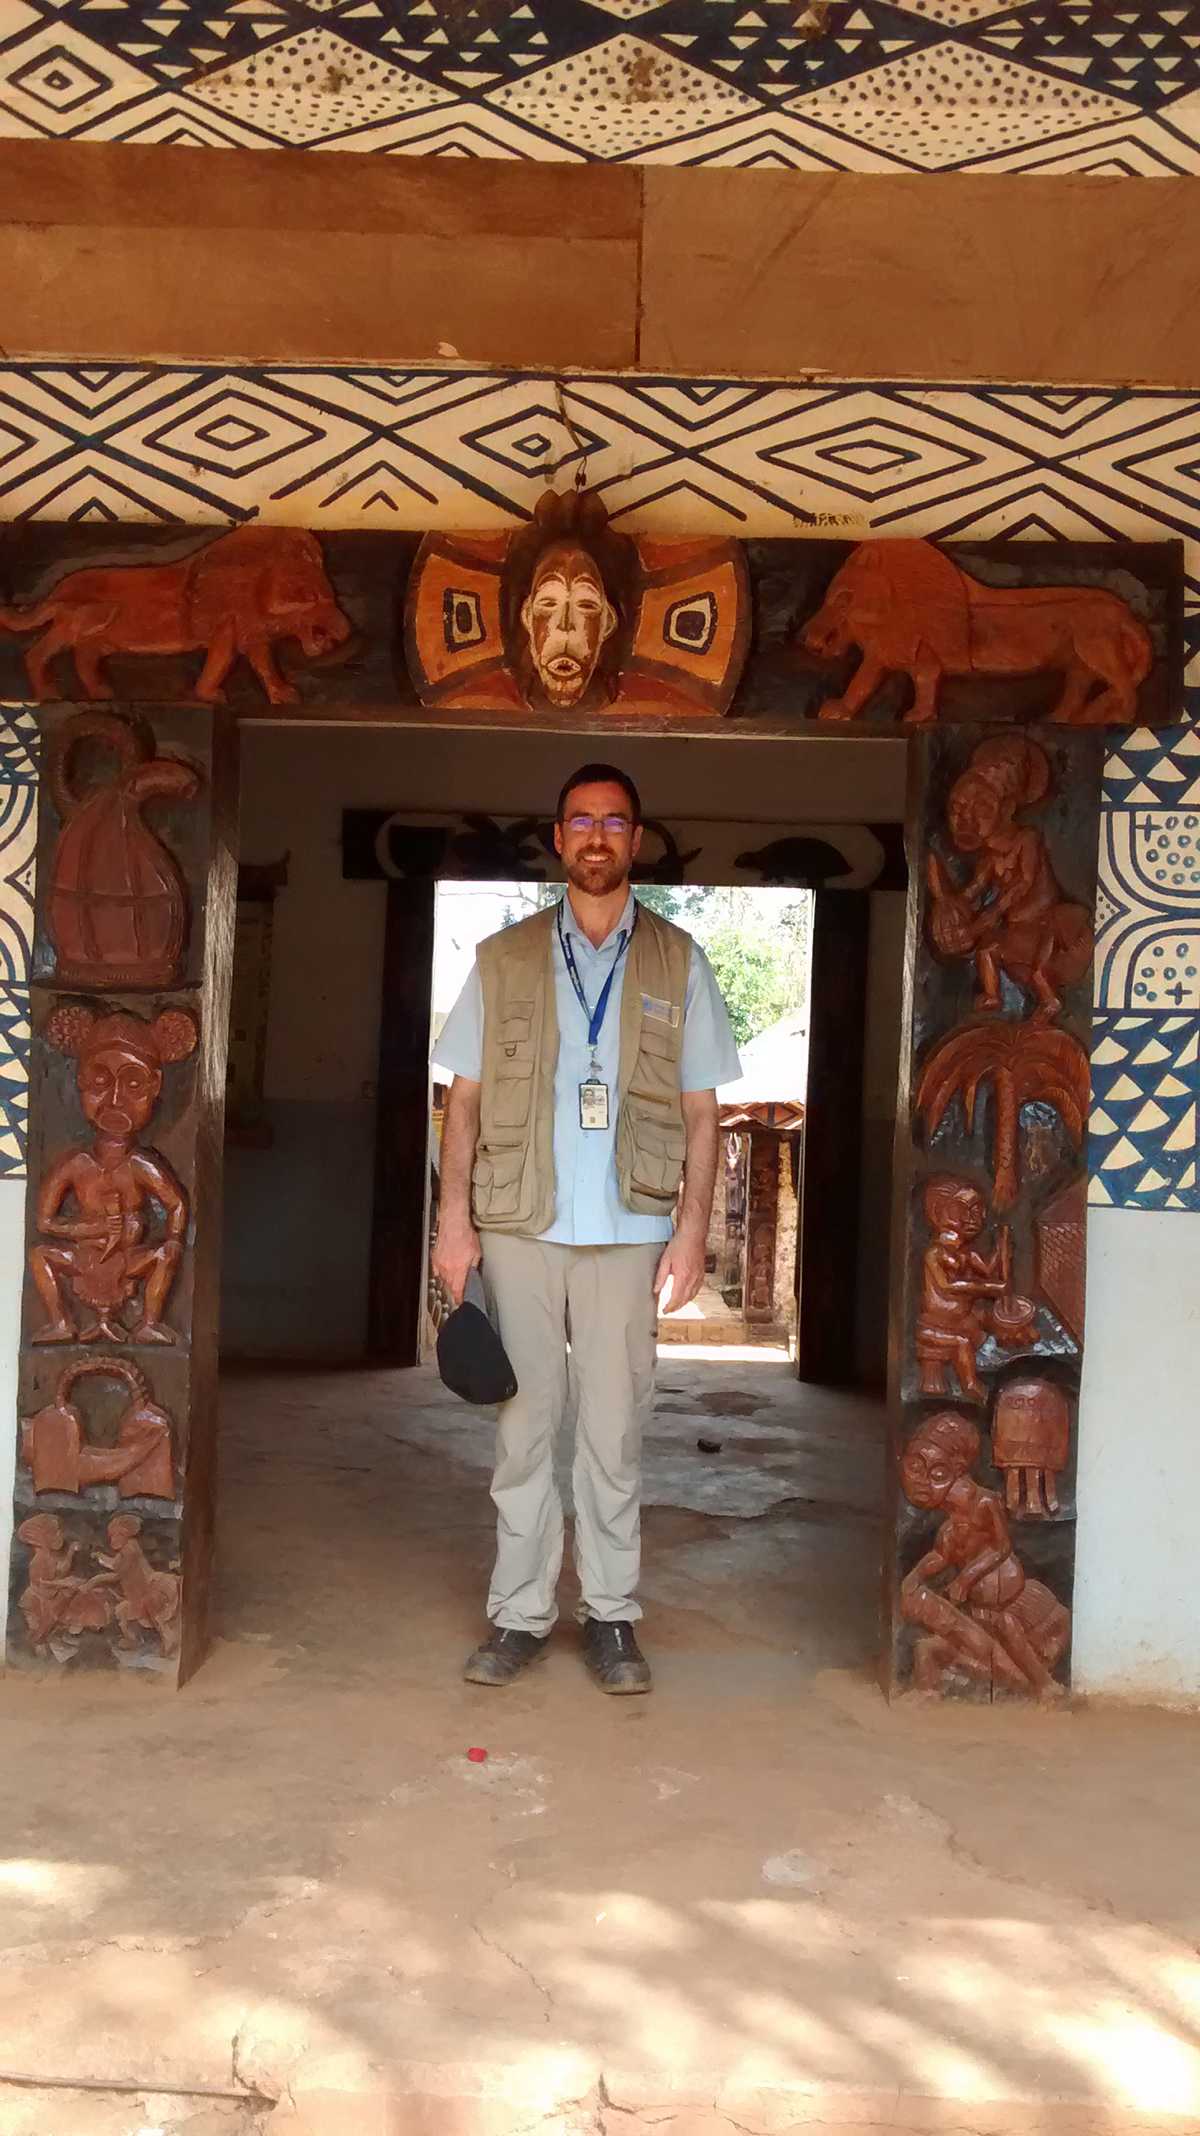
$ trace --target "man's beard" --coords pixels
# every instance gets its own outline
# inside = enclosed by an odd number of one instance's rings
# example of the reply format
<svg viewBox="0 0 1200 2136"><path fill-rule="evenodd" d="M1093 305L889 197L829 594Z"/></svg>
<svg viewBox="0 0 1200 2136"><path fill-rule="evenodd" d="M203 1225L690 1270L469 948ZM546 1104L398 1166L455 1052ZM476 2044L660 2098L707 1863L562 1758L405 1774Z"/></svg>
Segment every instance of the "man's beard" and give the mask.
<svg viewBox="0 0 1200 2136"><path fill-rule="evenodd" d="M588 895L601 896L611 893L628 880L629 868L612 852L591 859L579 854L571 862L563 862L568 882Z"/></svg>

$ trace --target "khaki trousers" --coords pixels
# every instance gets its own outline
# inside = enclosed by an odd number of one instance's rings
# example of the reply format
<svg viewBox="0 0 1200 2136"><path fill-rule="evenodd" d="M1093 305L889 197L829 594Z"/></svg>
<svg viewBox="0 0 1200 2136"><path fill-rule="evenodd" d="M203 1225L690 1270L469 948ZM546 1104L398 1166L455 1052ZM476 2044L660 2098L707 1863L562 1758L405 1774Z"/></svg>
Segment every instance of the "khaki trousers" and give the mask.
<svg viewBox="0 0 1200 2136"><path fill-rule="evenodd" d="M491 1493L498 1513L497 1556L486 1608L495 1625L545 1635L558 1617L556 1593L563 1553L563 1511L554 1472L555 1441L570 1397L577 1413L573 1482L575 1513L574 1561L586 1613L605 1621L637 1620L642 1612L634 1597L640 1571L640 1473L642 1433L652 1405L656 1348L656 1305L651 1284L664 1246L660 1243L576 1247L484 1230L482 1238L484 1284L518 1382L518 1394L499 1409L496 1463Z"/></svg>

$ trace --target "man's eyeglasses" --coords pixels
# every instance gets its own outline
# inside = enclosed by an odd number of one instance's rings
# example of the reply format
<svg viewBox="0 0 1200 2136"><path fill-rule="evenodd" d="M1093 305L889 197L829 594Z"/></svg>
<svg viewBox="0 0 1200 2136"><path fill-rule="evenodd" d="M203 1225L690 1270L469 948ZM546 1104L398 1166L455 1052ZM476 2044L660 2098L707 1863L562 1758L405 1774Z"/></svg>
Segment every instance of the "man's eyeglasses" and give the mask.
<svg viewBox="0 0 1200 2136"><path fill-rule="evenodd" d="M629 833L632 827L630 818L620 815L608 815L601 817L579 814L574 814L566 818L566 826L572 833L580 835L600 830L613 837Z"/></svg>

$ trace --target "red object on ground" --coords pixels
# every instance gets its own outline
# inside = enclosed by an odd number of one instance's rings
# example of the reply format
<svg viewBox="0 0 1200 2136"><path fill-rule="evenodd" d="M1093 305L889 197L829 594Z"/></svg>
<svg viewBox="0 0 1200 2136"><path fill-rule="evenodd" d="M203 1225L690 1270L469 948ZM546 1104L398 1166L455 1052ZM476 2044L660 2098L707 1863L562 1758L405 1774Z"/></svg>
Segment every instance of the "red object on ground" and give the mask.
<svg viewBox="0 0 1200 2136"><path fill-rule="evenodd" d="M486 1761L488 1754L486 1748L474 1746L468 1749L467 1756L470 1761L480 1763Z"/></svg>

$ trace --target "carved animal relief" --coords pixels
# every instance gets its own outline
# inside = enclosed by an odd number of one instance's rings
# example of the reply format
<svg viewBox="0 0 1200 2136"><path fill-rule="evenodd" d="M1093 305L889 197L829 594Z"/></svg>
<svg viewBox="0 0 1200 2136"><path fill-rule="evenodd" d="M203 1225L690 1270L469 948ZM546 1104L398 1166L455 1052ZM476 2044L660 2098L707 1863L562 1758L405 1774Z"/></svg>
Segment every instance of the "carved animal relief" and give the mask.
<svg viewBox="0 0 1200 2136"><path fill-rule="evenodd" d="M246 525L222 534L180 561L81 569L67 573L42 598L27 605L0 608L0 631L34 636L24 655L31 691L40 700L81 695L99 701L114 695L106 664L117 655L205 655L193 695L205 703L223 702L223 686L239 658L247 660L272 704L294 703L300 694L279 670L275 654L281 644L294 641L308 658L317 659L344 645L352 631L328 579L319 540L306 530Z"/></svg>
<svg viewBox="0 0 1200 2136"><path fill-rule="evenodd" d="M186 1010L165 1010L151 1023L125 1013L105 1014L88 1007L67 1005L54 1009L45 1028L48 1042L76 1059L79 1100L92 1135L51 1162L41 1178L35 1222L41 1239L29 1252L30 1275L45 1316L30 1338L36 1343L173 1343L177 1337L163 1316L182 1259L188 1219L187 1195L164 1158L137 1140L150 1121L161 1092L164 1067L187 1058L197 1043L196 1023ZM154 1209L162 1213L162 1232L152 1228Z"/></svg>
<svg viewBox="0 0 1200 2136"><path fill-rule="evenodd" d="M1148 631L1122 598L1101 588L1085 586L992 586L972 577L930 542L897 539L864 541L835 574L821 607L802 628L801 645L805 653L834 663L857 649L862 657L842 695L828 697L818 711L823 720L847 720L862 714L881 685L893 674L908 677L913 699L903 718L911 725L930 724L940 716L942 683L947 676L1006 678L1057 672L1064 680L1050 719L1067 724L1135 722L1138 689L1150 670L1154 651Z"/></svg>

